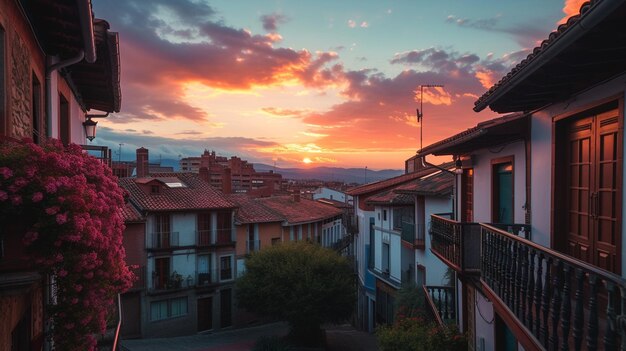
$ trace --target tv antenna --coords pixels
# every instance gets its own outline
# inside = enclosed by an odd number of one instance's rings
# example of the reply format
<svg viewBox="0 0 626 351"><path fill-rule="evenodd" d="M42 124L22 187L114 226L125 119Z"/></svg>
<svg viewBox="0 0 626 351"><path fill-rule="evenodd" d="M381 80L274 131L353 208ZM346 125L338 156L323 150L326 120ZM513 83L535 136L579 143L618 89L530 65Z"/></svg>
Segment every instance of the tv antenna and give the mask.
<svg viewBox="0 0 626 351"><path fill-rule="evenodd" d="M423 92L424 88L439 87L443 88L444 86L445 85L437 84L421 84L423 85L419 85L420 89L420 108L416 109L417 119L417 121L420 125L420 153L423 147Z"/></svg>

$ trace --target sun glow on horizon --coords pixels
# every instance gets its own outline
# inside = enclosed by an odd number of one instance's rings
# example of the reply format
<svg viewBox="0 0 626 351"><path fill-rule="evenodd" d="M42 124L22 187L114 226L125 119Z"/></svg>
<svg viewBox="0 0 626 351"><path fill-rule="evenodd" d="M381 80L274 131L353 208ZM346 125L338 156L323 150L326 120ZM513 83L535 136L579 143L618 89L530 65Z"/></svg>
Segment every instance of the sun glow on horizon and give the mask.
<svg viewBox="0 0 626 351"><path fill-rule="evenodd" d="M306 157L304 158L303 158L302 162L306 164L308 164L312 163L312 160L310 158Z"/></svg>

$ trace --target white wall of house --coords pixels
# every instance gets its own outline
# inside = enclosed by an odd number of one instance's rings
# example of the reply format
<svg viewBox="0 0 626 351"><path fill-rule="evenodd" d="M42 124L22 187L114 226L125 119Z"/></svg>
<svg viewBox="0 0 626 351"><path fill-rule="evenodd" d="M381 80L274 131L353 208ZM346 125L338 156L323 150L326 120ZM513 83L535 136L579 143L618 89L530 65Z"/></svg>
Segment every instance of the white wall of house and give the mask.
<svg viewBox="0 0 626 351"><path fill-rule="evenodd" d="M384 273L389 269L389 278L398 283L402 283L402 270L407 268L403 266L402 255L401 232L393 229L393 221L392 216L393 208L385 206L376 206L375 211L376 215L375 220L375 244L374 267L377 272ZM383 245L389 245L388 256L389 254L388 266L383 262L385 254L383 250ZM384 214L386 211L386 218Z"/></svg>
<svg viewBox="0 0 626 351"><path fill-rule="evenodd" d="M317 188L313 194L313 199L316 200L323 198L330 199L342 202L348 202L352 201L352 196L348 195L341 191L325 187Z"/></svg>
<svg viewBox="0 0 626 351"><path fill-rule="evenodd" d="M510 156L514 157L513 171L514 175L514 223L524 223L525 217L525 211L524 206L526 202L525 187L526 187L525 174L526 170L525 155L525 147L523 141L518 141L498 147L478 150L472 153L473 157L474 179L474 222L492 222L492 160ZM460 191L457 191L458 204L460 204Z"/></svg>
<svg viewBox="0 0 626 351"><path fill-rule="evenodd" d="M431 243L431 238L428 234L428 229L430 228L431 214L444 213L450 213L452 206L452 201L450 197L434 197L430 196L425 198L424 205L424 209L418 208L422 206L416 206L417 210L423 210L425 221L425 239L426 241L424 250L415 250L416 263L426 267L426 285L443 285L443 278L447 270L447 266L430 251ZM416 218L420 218L418 215Z"/></svg>
<svg viewBox="0 0 626 351"><path fill-rule="evenodd" d="M475 296L476 301L474 303L475 313L475 333L477 346L481 344L481 339L484 339L484 350L496 350L495 345L495 312L492 303L487 300L487 298L482 295L477 290Z"/></svg>

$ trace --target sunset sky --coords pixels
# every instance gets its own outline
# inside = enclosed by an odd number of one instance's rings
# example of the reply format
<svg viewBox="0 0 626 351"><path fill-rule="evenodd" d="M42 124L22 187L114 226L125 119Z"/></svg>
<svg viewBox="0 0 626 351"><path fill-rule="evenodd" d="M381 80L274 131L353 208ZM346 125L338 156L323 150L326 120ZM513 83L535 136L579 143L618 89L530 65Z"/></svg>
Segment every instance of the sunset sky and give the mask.
<svg viewBox="0 0 626 351"><path fill-rule="evenodd" d="M143 146L150 149L151 159L198 156L205 148L226 156L237 155L247 160L285 167L335 166L401 169L419 147L419 128L414 111L419 105L418 85L423 84L444 84L445 88L429 88L424 91L424 146L497 115L489 111L473 113L473 102L552 31L567 16L578 12L582 0L528 0L349 1L135 0L93 0L95 16L109 21L112 31L119 31L122 72L122 112L99 120L96 144L109 146L116 152L122 142L122 159L131 159L136 148Z"/></svg>

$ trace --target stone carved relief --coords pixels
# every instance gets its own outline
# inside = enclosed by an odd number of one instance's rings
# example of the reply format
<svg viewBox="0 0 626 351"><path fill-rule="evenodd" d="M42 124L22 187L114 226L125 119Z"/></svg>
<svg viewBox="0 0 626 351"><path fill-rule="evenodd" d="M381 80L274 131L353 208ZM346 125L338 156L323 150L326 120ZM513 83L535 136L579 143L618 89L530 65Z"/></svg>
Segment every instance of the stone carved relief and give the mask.
<svg viewBox="0 0 626 351"><path fill-rule="evenodd" d="M28 137L32 137L31 120L31 101L32 95L31 91L30 68L30 60L28 48L17 32L14 32L11 45L11 118L12 136L17 138Z"/></svg>

